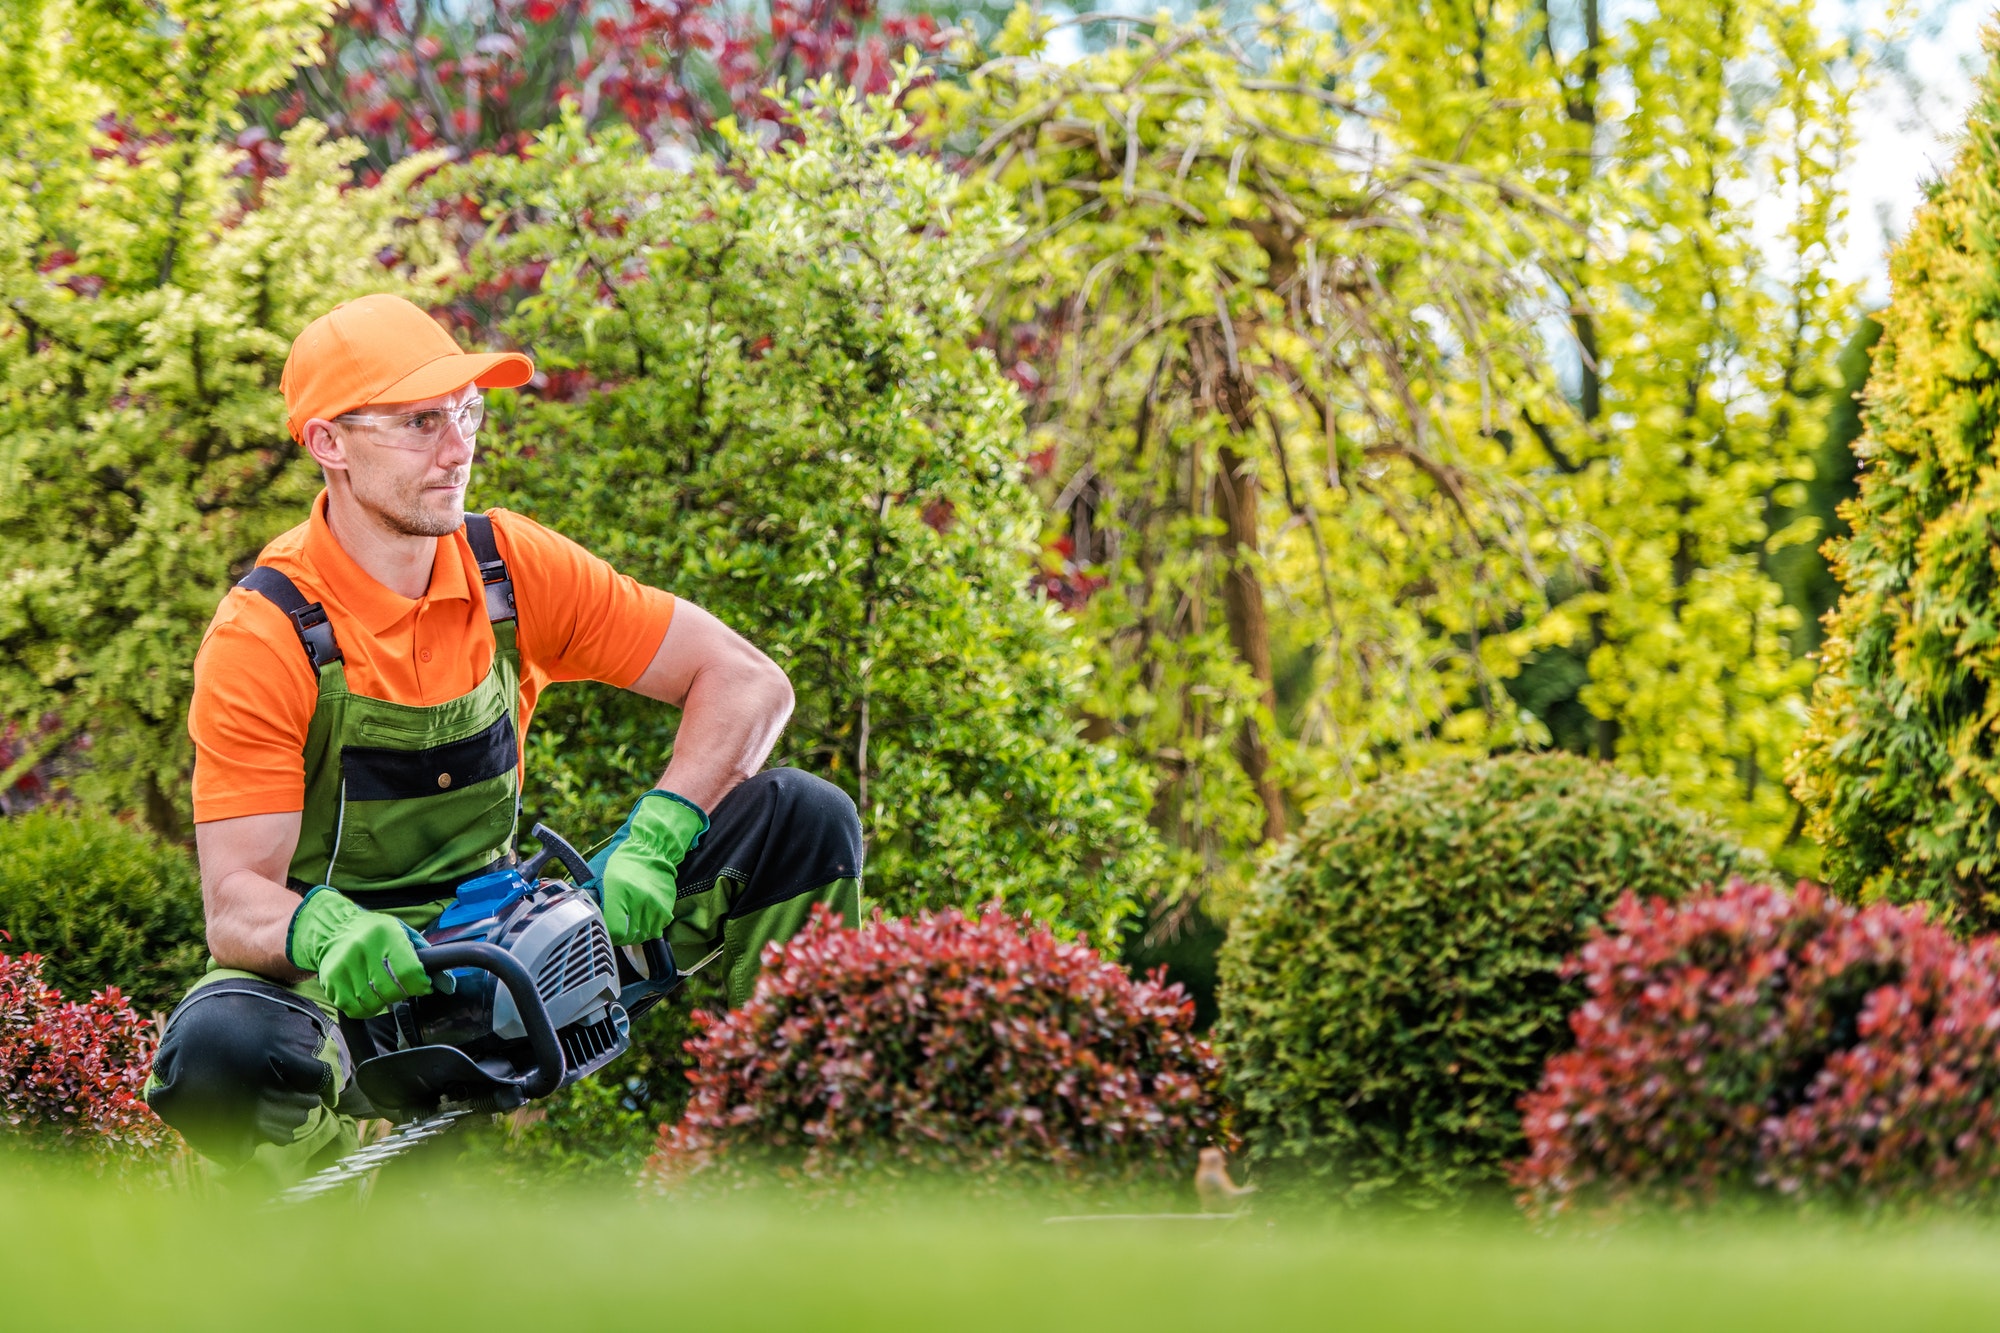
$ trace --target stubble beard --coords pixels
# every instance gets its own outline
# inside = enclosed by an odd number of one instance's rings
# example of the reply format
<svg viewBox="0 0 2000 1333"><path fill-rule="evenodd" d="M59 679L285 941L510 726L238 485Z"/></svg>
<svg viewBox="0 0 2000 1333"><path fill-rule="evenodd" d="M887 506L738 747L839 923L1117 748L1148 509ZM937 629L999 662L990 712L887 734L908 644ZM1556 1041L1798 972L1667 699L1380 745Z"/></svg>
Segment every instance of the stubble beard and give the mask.
<svg viewBox="0 0 2000 1333"><path fill-rule="evenodd" d="M428 507L424 503L428 490L410 492L370 499L366 504L377 520L387 529L402 536L433 538L447 536L455 532L464 524L463 498L455 498L445 510ZM450 478L462 483L470 478Z"/></svg>

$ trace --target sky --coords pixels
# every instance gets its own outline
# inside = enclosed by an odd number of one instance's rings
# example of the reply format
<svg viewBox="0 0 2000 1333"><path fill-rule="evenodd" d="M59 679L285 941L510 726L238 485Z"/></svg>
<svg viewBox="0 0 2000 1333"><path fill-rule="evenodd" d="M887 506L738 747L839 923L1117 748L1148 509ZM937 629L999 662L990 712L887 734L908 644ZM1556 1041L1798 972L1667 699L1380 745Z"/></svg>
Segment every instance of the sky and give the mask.
<svg viewBox="0 0 2000 1333"><path fill-rule="evenodd" d="M1850 210L1845 241L1833 260L1838 278L1863 283L1868 304L1882 304L1888 297L1886 254L1920 200L1922 180L1941 175L1952 159L1951 141L1969 106L1980 54L1979 33L1993 11L1993 0L1917 0L1921 12L1909 26L1900 70L1882 69L1857 118L1858 141L1854 162L1845 175ZM1879 29L1884 26L1889 0L1821 0L1822 22L1842 29L1857 22Z"/></svg>

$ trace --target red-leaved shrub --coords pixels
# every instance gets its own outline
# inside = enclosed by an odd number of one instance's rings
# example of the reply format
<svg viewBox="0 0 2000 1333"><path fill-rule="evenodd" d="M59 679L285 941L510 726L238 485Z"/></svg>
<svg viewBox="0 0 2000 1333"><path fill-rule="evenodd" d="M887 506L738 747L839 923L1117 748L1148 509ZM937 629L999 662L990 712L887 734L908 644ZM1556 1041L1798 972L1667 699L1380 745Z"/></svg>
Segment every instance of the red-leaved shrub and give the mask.
<svg viewBox="0 0 2000 1333"><path fill-rule="evenodd" d="M1541 1087L1522 1101L1530 1154L1513 1172L1525 1206L1547 1218L1577 1207L1601 1211L1641 1202L1688 1206L1731 1196L1767 1196L1866 1208L1988 1201L2000 1181L2000 947L1990 938L1967 943L1922 920L1919 911L1880 904L1858 912L1805 883L1792 892L1740 881L1674 905L1623 898L1569 969L1583 979L1588 998L1570 1019L1577 1047L1549 1060Z"/></svg>
<svg viewBox="0 0 2000 1333"><path fill-rule="evenodd" d="M83 1002L70 1002L41 978L41 956L0 954L0 1136L0 1147L70 1150L101 1158L116 1153L146 1154L167 1146L170 1134L140 1098L153 1052L153 1026L131 1010L115 987L105 989Z"/></svg>
<svg viewBox="0 0 2000 1333"><path fill-rule="evenodd" d="M1192 1034L1193 1005L1178 985L1136 979L1083 944L1059 942L1049 931L994 909L975 919L955 912L875 921L851 931L822 910L793 941L767 949L763 974L748 1005L722 1016L696 1014L692 1098L680 1122L663 1127L646 1175L658 1185L709 1173L728 1180L764 1168L790 1180L830 1183L863 1175L947 1170L963 1181L1189 1178L1199 1149L1219 1133L1219 1065L1209 1045Z"/></svg>

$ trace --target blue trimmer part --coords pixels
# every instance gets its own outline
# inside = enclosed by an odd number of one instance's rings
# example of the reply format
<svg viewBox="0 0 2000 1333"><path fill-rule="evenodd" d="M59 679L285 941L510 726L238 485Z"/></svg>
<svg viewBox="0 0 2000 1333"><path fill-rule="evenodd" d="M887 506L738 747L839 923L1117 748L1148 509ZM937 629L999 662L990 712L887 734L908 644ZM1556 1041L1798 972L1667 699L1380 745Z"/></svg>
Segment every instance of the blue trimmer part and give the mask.
<svg viewBox="0 0 2000 1333"><path fill-rule="evenodd" d="M458 886L454 902L441 913L434 928L451 928L490 919L533 891L534 886L512 868L505 868L469 880Z"/></svg>

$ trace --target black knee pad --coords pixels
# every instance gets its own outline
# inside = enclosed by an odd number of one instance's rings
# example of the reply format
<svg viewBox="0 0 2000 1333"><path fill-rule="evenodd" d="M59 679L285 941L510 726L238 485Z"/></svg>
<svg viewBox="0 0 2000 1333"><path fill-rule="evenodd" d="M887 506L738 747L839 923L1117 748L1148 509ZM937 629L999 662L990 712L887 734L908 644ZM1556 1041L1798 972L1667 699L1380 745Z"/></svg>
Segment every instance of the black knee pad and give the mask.
<svg viewBox="0 0 2000 1333"><path fill-rule="evenodd" d="M314 1005L273 982L231 979L206 985L184 999L170 1017L155 1062L147 1103L198 1151L228 1167L240 1164L262 1143L289 1143L315 1107L336 1097L345 1072L320 1056L334 1025Z"/></svg>
<svg viewBox="0 0 2000 1333"><path fill-rule="evenodd" d="M731 915L738 915L809 892L835 880L861 877L863 856L861 827L854 801L834 783L794 768L761 771L735 788L711 812L711 827L683 865L678 892L684 897L706 891L722 873L745 881L746 893L732 905Z"/></svg>

